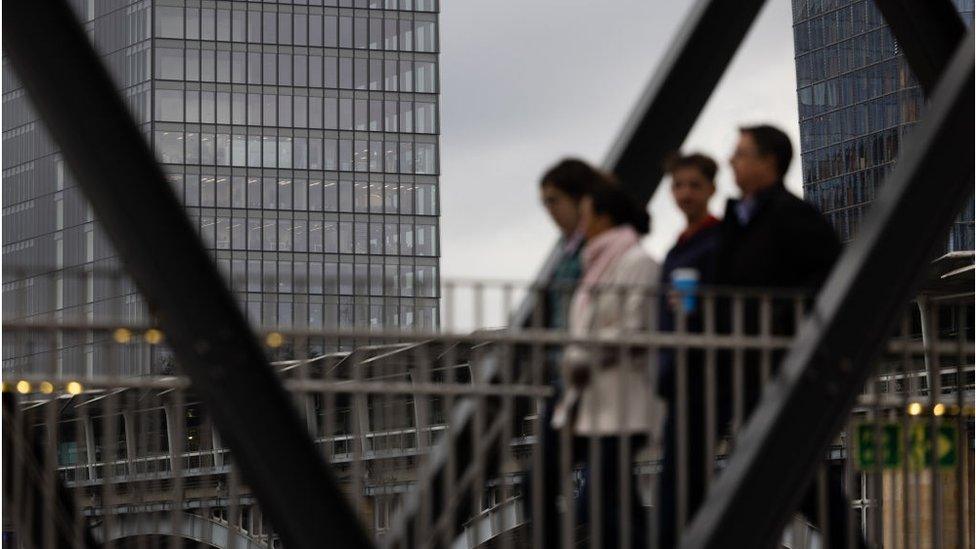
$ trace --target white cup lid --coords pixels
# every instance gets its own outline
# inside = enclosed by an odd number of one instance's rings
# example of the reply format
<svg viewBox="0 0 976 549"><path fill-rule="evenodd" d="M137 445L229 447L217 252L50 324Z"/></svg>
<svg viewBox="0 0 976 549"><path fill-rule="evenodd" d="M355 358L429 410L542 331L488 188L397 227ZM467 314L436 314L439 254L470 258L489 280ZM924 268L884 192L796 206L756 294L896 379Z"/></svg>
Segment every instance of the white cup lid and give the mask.
<svg viewBox="0 0 976 549"><path fill-rule="evenodd" d="M685 281L691 280L692 281L699 281L699 270L692 268L679 268L672 271L671 277L672 281L676 281L680 280Z"/></svg>

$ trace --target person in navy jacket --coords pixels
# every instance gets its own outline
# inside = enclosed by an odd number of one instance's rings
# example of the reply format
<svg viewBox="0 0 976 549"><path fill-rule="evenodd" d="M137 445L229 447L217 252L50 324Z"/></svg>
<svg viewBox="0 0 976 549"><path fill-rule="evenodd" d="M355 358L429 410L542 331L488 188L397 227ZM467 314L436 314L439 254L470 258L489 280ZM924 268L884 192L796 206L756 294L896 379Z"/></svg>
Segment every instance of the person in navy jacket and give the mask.
<svg viewBox="0 0 976 549"><path fill-rule="evenodd" d="M709 212L708 204L715 192L715 178L718 168L716 162L706 155L697 153L684 156L676 155L666 165L671 178L671 191L675 202L686 218L687 224L676 243L667 254L661 270L660 285L662 292L659 304L659 329L664 332L675 331L677 327L676 309L681 303L666 289L672 286L672 275L678 269L691 269L697 272L699 285L708 285L714 283L716 258L720 240L721 221ZM658 381L658 393L668 401L668 411L663 434L664 453L660 486L660 530L661 547L673 547L676 541L676 463L675 418L675 351L668 349L661 353ZM704 356L701 350L687 350L688 386L683 398L687 399L688 451L685 462L691 471L703 471L705 466L704 398L703 375ZM688 510L699 507L704 494L704 480L701 474L688 476ZM693 332L702 330L700 311L687 311L685 329Z"/></svg>

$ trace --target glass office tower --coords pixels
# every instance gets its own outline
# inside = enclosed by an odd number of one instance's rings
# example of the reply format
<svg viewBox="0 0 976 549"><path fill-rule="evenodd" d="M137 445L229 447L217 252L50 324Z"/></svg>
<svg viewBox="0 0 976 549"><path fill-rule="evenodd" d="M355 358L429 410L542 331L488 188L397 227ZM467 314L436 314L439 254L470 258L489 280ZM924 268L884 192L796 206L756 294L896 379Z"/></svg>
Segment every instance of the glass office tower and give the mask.
<svg viewBox="0 0 976 549"><path fill-rule="evenodd" d="M872 0L793 0L793 14L804 192L805 199L822 211L846 243L855 237L868 207L893 167L902 144L924 112L923 95L892 35ZM972 250L974 246L974 210L971 201L951 229L947 244L947 250ZM953 0L967 26L971 28L973 20L973 0ZM938 192L938 182L932 181L933 192Z"/></svg>
<svg viewBox="0 0 976 549"><path fill-rule="evenodd" d="M232 280L242 307L254 325L321 328L433 327L438 323L439 272L438 181L438 6L436 0L290 0L286 1L74 0L75 6L112 75L221 270ZM113 252L9 66L5 62L3 98L3 242L5 314L28 308L26 315L85 316L89 319L139 320L146 310L129 281L100 275L119 268ZM86 342L59 340L36 348L55 350L62 371L90 371L101 361ZM144 352L134 347L124 369L130 374L146 370ZM313 342L312 353L336 347L334 342ZM5 367L17 363L5 348Z"/></svg>

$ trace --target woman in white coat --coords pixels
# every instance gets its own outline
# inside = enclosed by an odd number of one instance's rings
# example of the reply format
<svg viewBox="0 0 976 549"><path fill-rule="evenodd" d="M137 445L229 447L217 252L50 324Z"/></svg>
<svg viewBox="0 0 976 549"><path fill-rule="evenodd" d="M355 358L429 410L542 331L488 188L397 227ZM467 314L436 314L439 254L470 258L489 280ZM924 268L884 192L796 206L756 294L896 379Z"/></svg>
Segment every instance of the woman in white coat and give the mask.
<svg viewBox="0 0 976 549"><path fill-rule="evenodd" d="M657 429L663 412L657 398L647 366L647 353L630 352L630 356L622 356L619 345L574 345L567 346L562 361L562 374L568 388L553 414L553 427L569 430L573 438L574 456L579 460L588 460L591 444L598 444L601 457L599 471L594 471L591 462L589 476L600 475L602 547L620 546L621 480L630 487L631 547L646 547L646 519L636 489L636 480L628 471L622 477L620 466L620 439L628 439L633 452L646 442L646 435ZM612 340L647 329L651 313L648 304L652 298L652 286L658 279L659 266L643 249L639 240L649 231L649 217L645 210L616 185L606 185L594 190L580 202L582 222L586 236L586 244L582 252L583 276L570 304L569 332L574 337Z"/></svg>

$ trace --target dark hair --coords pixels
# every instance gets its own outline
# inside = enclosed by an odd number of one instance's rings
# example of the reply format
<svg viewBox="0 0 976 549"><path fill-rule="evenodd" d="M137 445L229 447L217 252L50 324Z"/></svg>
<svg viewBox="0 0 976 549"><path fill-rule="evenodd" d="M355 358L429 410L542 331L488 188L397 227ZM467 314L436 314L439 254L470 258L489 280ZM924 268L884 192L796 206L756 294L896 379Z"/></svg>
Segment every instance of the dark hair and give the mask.
<svg viewBox="0 0 976 549"><path fill-rule="evenodd" d="M672 174L679 169L688 168L694 168L701 172L706 178L710 182L714 183L715 177L718 170L717 163L709 156L699 153L693 153L686 156L676 152L669 156L665 162L665 169Z"/></svg>
<svg viewBox="0 0 976 549"><path fill-rule="evenodd" d="M643 235L650 231L650 217L643 203L635 199L624 189L617 184L612 182L595 187L587 194L591 199L594 214L608 215L613 221L615 225L629 224L639 233Z"/></svg>
<svg viewBox="0 0 976 549"><path fill-rule="evenodd" d="M606 184L609 178L586 162L575 158L568 158L562 160L544 173L540 180L540 186L550 185L577 200L590 193L591 190L601 185Z"/></svg>
<svg viewBox="0 0 976 549"><path fill-rule="evenodd" d="M741 127L740 132L751 136L757 147L759 154L765 156L772 155L776 161L778 177L782 178L786 173L792 159L793 153L791 142L788 136L782 131L772 126L766 125Z"/></svg>

